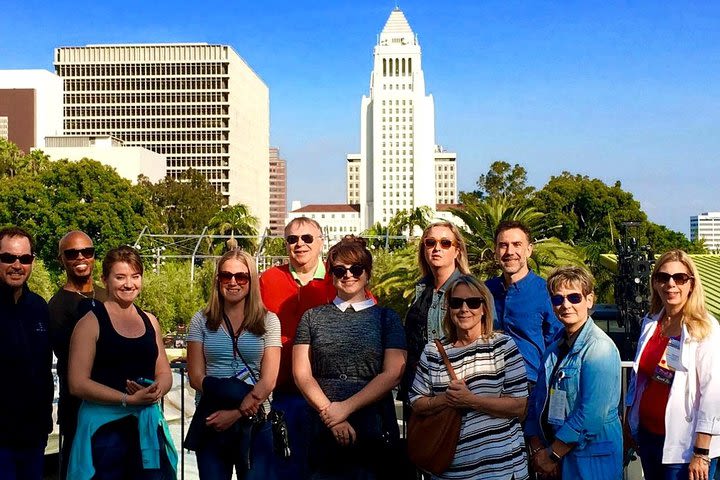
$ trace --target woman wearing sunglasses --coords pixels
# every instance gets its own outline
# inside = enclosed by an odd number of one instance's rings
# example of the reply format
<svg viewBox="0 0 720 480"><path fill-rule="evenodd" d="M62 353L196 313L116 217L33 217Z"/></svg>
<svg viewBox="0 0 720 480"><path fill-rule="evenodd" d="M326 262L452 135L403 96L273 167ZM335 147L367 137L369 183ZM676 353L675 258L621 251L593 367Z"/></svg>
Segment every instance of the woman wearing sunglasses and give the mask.
<svg viewBox="0 0 720 480"><path fill-rule="evenodd" d="M257 271L253 257L238 248L224 254L218 261L209 302L206 308L192 317L188 337L188 356L187 365L191 386L198 392L198 407L186 440L186 447L195 449L200 479L231 479L234 468L239 479L276 479L271 423L264 418L270 411L269 397L275 386L279 368L281 344L279 320L275 314L267 311L261 300Z"/></svg>
<svg viewBox="0 0 720 480"><path fill-rule="evenodd" d="M143 480L175 478L177 454L158 402L172 387L172 378L161 335L159 323L153 315L137 307L134 302L142 289L143 267L141 258L134 248L124 246L109 250L103 261L102 278L107 290L106 302L95 302L92 310L79 320L71 336L68 377L70 393L83 401L79 410L77 427L72 447L67 475L67 479L116 479L135 478Z"/></svg>
<svg viewBox="0 0 720 480"><path fill-rule="evenodd" d="M653 270L650 313L643 320L626 403L629 408L626 425L637 444L626 434L629 446L636 447L641 459L645 478L705 480L713 478L720 449L720 382L717 377L720 367L720 334L717 322L706 310L704 293L697 270L691 258L682 250L672 250L660 256Z"/></svg>
<svg viewBox="0 0 720 480"><path fill-rule="evenodd" d="M555 269L546 280L554 312L564 327L564 334L548 347L544 354L537 384L532 394L528 416L525 426L525 435L529 437L531 460L535 471L543 478L618 480L622 478L622 432L619 414L621 364L618 350L611 339L589 318L594 299L594 279L588 271L581 267L568 266Z"/></svg>
<svg viewBox="0 0 720 480"><path fill-rule="evenodd" d="M422 279L416 284L414 300L409 309L405 321L405 327L408 350L408 364L400 388L399 399L407 402L407 393L412 383L421 354L427 343L443 336L442 325L446 312L446 304L445 293L449 285L461 275L470 273L466 247L463 237L455 225L446 221L432 223L424 230L420 240L418 258ZM406 408L405 416L409 419L409 413Z"/></svg>
<svg viewBox="0 0 720 480"><path fill-rule="evenodd" d="M447 407L457 408L463 413L459 439L454 457L447 471L432 478L447 479L528 479L528 474L524 440L519 418L524 413L527 403L527 384L524 361L514 341L508 335L493 331L492 297L486 286L470 275L461 275L447 289L447 309L443 322L444 337L441 341L458 379L452 381L435 343L428 343L423 351L410 394L414 414L431 415Z"/></svg>
<svg viewBox="0 0 720 480"><path fill-rule="evenodd" d="M310 462L311 478L358 479L393 478L391 456L399 436L391 391L399 382L406 362L405 340L399 317L394 311L377 306L366 290L372 269L372 257L363 239L349 235L330 249L327 259L337 293L333 302L305 312L298 327L293 350L293 372L297 386L316 412L311 427Z"/></svg>

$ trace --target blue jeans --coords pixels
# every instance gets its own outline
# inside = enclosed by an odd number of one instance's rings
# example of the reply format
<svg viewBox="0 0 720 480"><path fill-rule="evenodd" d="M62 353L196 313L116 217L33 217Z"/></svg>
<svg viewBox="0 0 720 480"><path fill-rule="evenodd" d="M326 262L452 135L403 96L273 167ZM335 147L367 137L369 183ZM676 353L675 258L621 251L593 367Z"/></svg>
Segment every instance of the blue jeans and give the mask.
<svg viewBox="0 0 720 480"><path fill-rule="evenodd" d="M280 478L277 474L277 459L273 449L272 428L270 422L266 422L254 432L250 452L250 470L246 467L244 459L233 450L220 449L210 445L206 448L197 449L196 454L199 475L200 479L215 480L231 480L234 468L239 480L274 480Z"/></svg>
<svg viewBox="0 0 720 480"><path fill-rule="evenodd" d="M4 447L0 448L0 480L42 480L43 476L44 455L45 445L39 447L19 448L10 448Z"/></svg>
<svg viewBox="0 0 720 480"><path fill-rule="evenodd" d="M686 480L689 474L688 472L689 464L685 463L671 464L663 464L662 462L664 441L665 437L647 431L641 427L638 433L638 453L640 457L645 479L670 480ZM712 479L715 473L717 465L717 458L712 459L709 467L708 478Z"/></svg>
<svg viewBox="0 0 720 480"><path fill-rule="evenodd" d="M281 478L297 480L303 480L308 478L309 474L308 460L309 456L309 446L311 439L310 427L311 423L311 408L303 397L298 393L273 392L273 407L284 412L288 428L288 432L291 450L291 455L288 459L277 458L278 472Z"/></svg>
<svg viewBox="0 0 720 480"><path fill-rule="evenodd" d="M95 473L92 480L122 480L126 479L153 480L164 480L172 477L168 473L173 471L166 454L161 453L161 469L143 469L137 418L129 416L107 424L99 428L92 437L92 456ZM159 438L165 439L163 432L158 431ZM164 439L159 444L164 445Z"/></svg>

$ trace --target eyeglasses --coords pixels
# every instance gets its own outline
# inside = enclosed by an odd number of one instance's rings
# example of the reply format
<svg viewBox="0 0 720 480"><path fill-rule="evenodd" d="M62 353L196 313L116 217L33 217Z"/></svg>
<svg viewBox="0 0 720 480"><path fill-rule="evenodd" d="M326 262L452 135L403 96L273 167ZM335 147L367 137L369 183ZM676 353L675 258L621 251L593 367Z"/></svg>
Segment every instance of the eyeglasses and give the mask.
<svg viewBox="0 0 720 480"><path fill-rule="evenodd" d="M469 309L477 309L481 306L485 304L485 299L481 297L469 297L465 298L457 297L449 297L448 304L451 309L461 309L463 304L466 304Z"/></svg>
<svg viewBox="0 0 720 480"><path fill-rule="evenodd" d="M93 258L95 254L95 247L86 247L79 249L67 249L63 251L65 258L69 260L74 260L78 259L80 254L86 259Z"/></svg>
<svg viewBox="0 0 720 480"><path fill-rule="evenodd" d="M236 284L243 286L248 284L250 280L250 275L246 272L236 272L220 271L218 274L218 278L222 284L228 284L234 277Z"/></svg>
<svg viewBox="0 0 720 480"><path fill-rule="evenodd" d="M332 266L330 270L335 277L339 279L344 278L348 270L354 278L359 278L365 270L365 266L358 264L354 264L348 268L342 265L338 265Z"/></svg>
<svg viewBox="0 0 720 480"><path fill-rule="evenodd" d="M671 277L676 285L684 285L690 280L694 279L694 277L685 273L681 272L670 274L666 272L656 272L654 277L657 282L661 284L666 284L670 281Z"/></svg>
<svg viewBox="0 0 720 480"><path fill-rule="evenodd" d="M425 238L423 241L424 246L427 248L433 248L439 243L441 248L445 250L449 249L450 247L455 245L456 243L449 239L444 238L439 240L432 238Z"/></svg>
<svg viewBox="0 0 720 480"><path fill-rule="evenodd" d="M583 299L583 295L580 293L572 293L565 296L559 294L553 295L550 298L552 305L556 307L561 306L564 302L566 298L572 304L577 304L581 303Z"/></svg>
<svg viewBox="0 0 720 480"><path fill-rule="evenodd" d="M287 235L286 240L289 245L293 245L297 243L301 239L306 244L313 244L315 237L310 234L304 234L299 236L297 235Z"/></svg>
<svg viewBox="0 0 720 480"><path fill-rule="evenodd" d="M16 255L8 253L0 253L0 263L7 264L11 265L18 261L23 265L28 265L32 263L34 258L33 254Z"/></svg>

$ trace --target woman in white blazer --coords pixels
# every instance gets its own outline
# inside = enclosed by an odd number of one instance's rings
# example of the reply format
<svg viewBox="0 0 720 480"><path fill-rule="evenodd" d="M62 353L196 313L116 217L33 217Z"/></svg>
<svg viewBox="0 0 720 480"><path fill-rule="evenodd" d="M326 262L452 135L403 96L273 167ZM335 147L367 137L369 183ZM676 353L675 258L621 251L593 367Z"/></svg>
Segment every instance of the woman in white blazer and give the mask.
<svg viewBox="0 0 720 480"><path fill-rule="evenodd" d="M717 321L706 311L704 294L697 270L691 258L682 250L672 250L659 257L652 274L652 292L650 312L643 320L627 401L628 411L626 423L641 459L645 479L676 479L707 480L713 477L720 450L720 331Z"/></svg>

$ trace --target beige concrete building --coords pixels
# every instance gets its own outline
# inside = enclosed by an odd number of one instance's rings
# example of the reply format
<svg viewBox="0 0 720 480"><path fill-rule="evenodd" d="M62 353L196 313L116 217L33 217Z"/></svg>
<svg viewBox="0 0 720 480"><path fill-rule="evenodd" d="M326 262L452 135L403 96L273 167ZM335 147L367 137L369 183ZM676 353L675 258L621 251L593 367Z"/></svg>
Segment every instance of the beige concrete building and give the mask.
<svg viewBox="0 0 720 480"><path fill-rule="evenodd" d="M230 46L199 43L183 44L90 45L81 47L63 47L55 50L55 69L64 82L64 133L68 135L109 135L121 139L126 146L140 146L166 156L168 175L178 178L188 167L202 172L230 204L243 203L249 206L252 214L259 217L262 229L269 224L269 90L262 80Z"/></svg>
<svg viewBox="0 0 720 480"><path fill-rule="evenodd" d="M270 171L269 175L270 189L270 213L269 226L271 234L282 236L284 233L285 220L287 215L287 168L286 161L280 158L279 148L275 147L270 147L269 152L269 167Z"/></svg>
<svg viewBox="0 0 720 480"><path fill-rule="evenodd" d="M121 140L110 136L53 136L45 138L45 147L40 149L54 161L64 159L78 161L84 158L92 159L115 169L119 175L136 184L139 175L145 175L151 182L155 183L163 179L166 175L166 160L165 156L141 147L125 146Z"/></svg>
<svg viewBox="0 0 720 480"><path fill-rule="evenodd" d="M435 172L435 190L436 200L438 205L449 205L457 203L457 154L453 152L448 152L443 149L442 146L436 145L434 154Z"/></svg>

